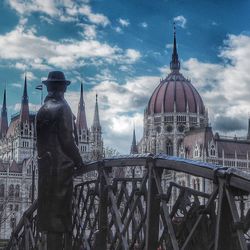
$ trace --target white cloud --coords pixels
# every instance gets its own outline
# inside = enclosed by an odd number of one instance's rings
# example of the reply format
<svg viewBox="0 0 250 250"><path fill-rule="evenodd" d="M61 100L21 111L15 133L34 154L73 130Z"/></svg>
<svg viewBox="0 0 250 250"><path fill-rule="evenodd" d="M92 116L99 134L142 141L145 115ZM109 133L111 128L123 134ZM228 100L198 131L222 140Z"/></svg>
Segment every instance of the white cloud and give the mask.
<svg viewBox="0 0 250 250"><path fill-rule="evenodd" d="M22 88L22 84L18 83L13 83L10 85L16 88Z"/></svg>
<svg viewBox="0 0 250 250"><path fill-rule="evenodd" d="M146 29L148 26L149 25L145 22L144 22L140 23L140 25L141 27Z"/></svg>
<svg viewBox="0 0 250 250"><path fill-rule="evenodd" d="M8 0L9 3L11 7L17 11L19 13L23 15L23 14L27 14L31 12L42 12L51 16L53 16L57 14L57 9L55 3L55 1L47 0Z"/></svg>
<svg viewBox="0 0 250 250"><path fill-rule="evenodd" d="M129 64L130 63L133 63L140 59L141 57L141 55L139 51L132 49L127 49L125 54L128 59Z"/></svg>
<svg viewBox="0 0 250 250"><path fill-rule="evenodd" d="M116 27L114 28L117 33L122 33L122 29L120 27Z"/></svg>
<svg viewBox="0 0 250 250"><path fill-rule="evenodd" d="M130 25L130 23L128 19L125 19L119 18L119 20L118 20L121 26L122 25L124 27L126 27Z"/></svg>
<svg viewBox="0 0 250 250"><path fill-rule="evenodd" d="M43 70L47 69L52 66L61 67L65 69L82 66L86 60L97 58L101 59L107 62L111 62L115 61L119 63L133 63L141 57L140 52L133 49L128 49L124 51L116 46L111 46L105 43L94 40L71 40L53 41L43 36L37 36L34 30L32 29L25 30L23 26L19 24L15 29L10 32L0 36L0 59L22 60L15 66L20 69L25 67L20 64L27 64L31 67ZM92 29L92 36L94 32Z"/></svg>
<svg viewBox="0 0 250 250"><path fill-rule="evenodd" d="M27 80L32 80L30 81L37 79L37 78L32 72L28 71L24 73L23 73L21 78L24 79L25 75L26 75Z"/></svg>
<svg viewBox="0 0 250 250"><path fill-rule="evenodd" d="M196 59L192 58L183 63L183 73L191 78L194 86L197 87L204 101L205 106L209 108L209 114L212 124L223 116L240 120L244 126L247 124L247 120L250 109L249 101L250 99L250 73L249 69L250 47L250 37L243 35L235 36L237 35L229 35L220 51L219 57L220 56L224 63L220 64L207 63L201 62ZM222 129L221 127L217 129Z"/></svg>
<svg viewBox="0 0 250 250"><path fill-rule="evenodd" d="M43 16L43 15L39 17L41 21L49 24L53 24L53 20L50 18L46 16Z"/></svg>
<svg viewBox="0 0 250 250"><path fill-rule="evenodd" d="M84 29L83 33L84 37L88 39L92 39L96 38L96 26L94 25L83 25L83 29Z"/></svg>
<svg viewBox="0 0 250 250"><path fill-rule="evenodd" d="M129 152L132 139L133 122L136 126L137 136L138 141L141 138L143 129L143 111L153 90L159 82L159 77L151 77L143 76L128 80L128 81L121 85L113 80L108 80L102 81L87 92L85 90L84 95L86 106L86 111L88 124L89 128L92 125L95 101L95 94L98 93L99 107L100 116L103 132L105 146L109 146L118 149L119 152L124 154ZM65 95L74 113L77 114L77 110L79 99L79 92L70 91ZM107 75L111 72L105 71Z"/></svg>
<svg viewBox="0 0 250 250"><path fill-rule="evenodd" d="M39 12L48 15L48 16L59 20L63 22L71 22L78 21L78 16L82 16L86 18L91 23L105 26L110 23L109 19L105 15L98 13L94 13L89 5L89 1L80 1L80 2L68 0L59 0L61 1L55 0L7 0L11 8L12 8L16 11L21 15L27 15L33 12ZM41 17L41 20L46 21L51 24L52 20L46 17Z"/></svg>
<svg viewBox="0 0 250 250"><path fill-rule="evenodd" d="M181 28L185 28L186 26L187 20L184 16L180 15L175 17L174 18L173 20L175 21L176 25L180 26Z"/></svg>
<svg viewBox="0 0 250 250"><path fill-rule="evenodd" d="M102 14L96 14L92 13L92 11L90 7L91 6L84 5L86 6L84 6L80 8L79 9L79 13L85 15L88 19L91 22L95 24L100 24L104 26L108 25L110 22L108 18Z"/></svg>

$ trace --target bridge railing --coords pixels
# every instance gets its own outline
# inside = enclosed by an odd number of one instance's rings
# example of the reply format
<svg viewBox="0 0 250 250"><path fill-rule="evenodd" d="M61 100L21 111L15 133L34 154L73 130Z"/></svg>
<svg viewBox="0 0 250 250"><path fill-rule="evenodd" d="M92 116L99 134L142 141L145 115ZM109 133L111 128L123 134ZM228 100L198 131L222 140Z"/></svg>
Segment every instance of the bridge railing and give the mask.
<svg viewBox="0 0 250 250"><path fill-rule="evenodd" d="M88 164L86 168L76 174L81 178L75 186L73 202L73 249L77 250L84 249L172 249L176 250L183 249L213 249L217 250L222 249L248 249L250 214L248 199L250 188L250 177L248 173L232 168L224 168L210 164L163 155L147 155L122 156ZM34 249L34 245L43 244L42 236L36 230L36 218L35 211L36 203L31 210L25 214L13 234L7 249ZM195 187L192 180L196 181Z"/></svg>

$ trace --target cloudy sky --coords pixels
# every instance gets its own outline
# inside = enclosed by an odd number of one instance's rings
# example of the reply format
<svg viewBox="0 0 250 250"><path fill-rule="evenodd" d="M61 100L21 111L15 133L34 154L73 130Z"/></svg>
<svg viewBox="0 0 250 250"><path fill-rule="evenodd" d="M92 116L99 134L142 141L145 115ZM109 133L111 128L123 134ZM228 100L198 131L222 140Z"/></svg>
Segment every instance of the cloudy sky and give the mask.
<svg viewBox="0 0 250 250"><path fill-rule="evenodd" d="M149 0L31 0L1 0L0 5L0 103L2 103L3 90L6 83L8 94L8 112L9 116L19 111L25 70L28 77L28 87L31 110L36 111L39 107L40 93L34 88L52 70L59 69L64 71L67 78L72 81L66 97L75 114L79 98L80 82L84 83L85 98L88 126L92 125L95 94L99 95L100 118L102 123L104 141L105 145L116 149L121 153L128 153L132 139L133 124L135 124L137 139L141 138L142 133L143 111L154 89L158 85L160 78L164 78L169 72L169 64L171 55L173 35L172 21L176 21L177 29L178 50L181 61L182 73L191 80L200 93L209 112L210 121L215 131L229 135L245 135L250 111L250 1L246 0L159 0L155 1Z"/></svg>

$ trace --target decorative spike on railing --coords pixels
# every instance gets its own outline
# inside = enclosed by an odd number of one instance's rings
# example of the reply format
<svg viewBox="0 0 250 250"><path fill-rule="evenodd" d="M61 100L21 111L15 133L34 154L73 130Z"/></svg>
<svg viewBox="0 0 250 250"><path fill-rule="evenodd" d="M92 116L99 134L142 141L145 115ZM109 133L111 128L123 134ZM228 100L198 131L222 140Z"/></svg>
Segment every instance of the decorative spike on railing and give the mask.
<svg viewBox="0 0 250 250"><path fill-rule="evenodd" d="M198 162L165 155L159 155L143 154L145 155L122 156L106 159L88 164L86 168L76 174L76 182L72 204L73 208L73 231L72 246L73 250L88 249L102 250L109 249L144 249L149 250L153 249L196 250L224 249L231 250L244 250L249 249L250 243L249 231L250 227L250 204L249 200L250 184L250 175L245 172L231 168L222 168L218 166L202 162ZM46 249L46 237L36 230L36 215L37 203L35 202L25 213L12 234L7 250L16 249ZM189 184L185 186L182 180L188 175L187 179L196 178L199 182L196 187Z"/></svg>

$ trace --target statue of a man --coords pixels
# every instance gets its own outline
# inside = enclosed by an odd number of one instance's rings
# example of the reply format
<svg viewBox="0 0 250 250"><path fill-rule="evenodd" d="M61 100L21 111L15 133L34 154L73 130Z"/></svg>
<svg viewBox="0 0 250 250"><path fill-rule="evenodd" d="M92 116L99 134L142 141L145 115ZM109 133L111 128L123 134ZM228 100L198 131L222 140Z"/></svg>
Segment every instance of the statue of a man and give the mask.
<svg viewBox="0 0 250 250"><path fill-rule="evenodd" d="M38 156L38 168L39 172L38 185L38 230L47 233L47 250L62 250L64 245L65 250L71 249L72 219L72 205L73 183L73 170L82 167L83 163L77 145L76 133L74 123L74 117L69 106L64 98L64 94L70 81L66 80L63 72L58 71L54 71L49 73L47 80L42 82L47 86L48 94L43 105L38 112L36 120Z"/></svg>

